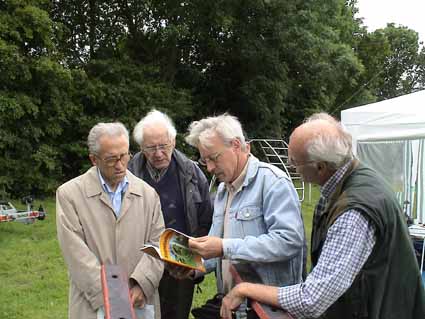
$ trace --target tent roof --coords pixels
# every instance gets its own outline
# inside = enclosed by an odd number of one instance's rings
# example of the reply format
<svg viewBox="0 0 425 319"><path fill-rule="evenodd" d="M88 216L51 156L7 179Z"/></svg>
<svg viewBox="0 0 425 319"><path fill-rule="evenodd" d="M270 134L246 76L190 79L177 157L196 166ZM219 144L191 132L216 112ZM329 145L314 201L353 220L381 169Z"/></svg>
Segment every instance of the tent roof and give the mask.
<svg viewBox="0 0 425 319"><path fill-rule="evenodd" d="M358 141L375 140L389 140L410 139L425 138L425 90L386 100L345 110L341 112L341 121L348 131L352 134L354 139Z"/></svg>

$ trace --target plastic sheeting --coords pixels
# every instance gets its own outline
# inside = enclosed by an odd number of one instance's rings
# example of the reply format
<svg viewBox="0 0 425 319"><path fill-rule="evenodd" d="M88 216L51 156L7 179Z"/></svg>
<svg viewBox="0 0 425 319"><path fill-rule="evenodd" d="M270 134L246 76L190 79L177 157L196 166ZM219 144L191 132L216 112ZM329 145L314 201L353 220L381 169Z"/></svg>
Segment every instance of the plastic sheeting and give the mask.
<svg viewBox="0 0 425 319"><path fill-rule="evenodd" d="M341 112L341 121L344 126L353 136L353 152L364 162L376 170L391 186L397 194L401 205L407 214L415 218L416 222L425 223L425 217L425 136L425 90L387 100L350 109Z"/></svg>

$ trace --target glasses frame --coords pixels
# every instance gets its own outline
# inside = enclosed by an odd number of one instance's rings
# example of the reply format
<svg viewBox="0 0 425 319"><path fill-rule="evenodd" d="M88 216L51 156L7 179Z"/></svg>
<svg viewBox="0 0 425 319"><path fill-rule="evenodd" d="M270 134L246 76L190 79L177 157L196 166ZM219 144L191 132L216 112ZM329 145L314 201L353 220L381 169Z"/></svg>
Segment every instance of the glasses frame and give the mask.
<svg viewBox="0 0 425 319"><path fill-rule="evenodd" d="M172 146L172 143L168 142L170 143L164 144L160 144L152 146L144 147L141 148L141 151L144 153L150 154L151 155L155 153L157 151L165 152L169 151Z"/></svg>
<svg viewBox="0 0 425 319"><path fill-rule="evenodd" d="M132 157L131 151L126 153L123 153L119 155L114 156L110 156L103 158L97 155L95 155L97 158L104 162L107 167L114 167L117 163L119 161L123 164L127 164ZM125 159L126 156L128 156L128 159ZM124 158L124 162L123 160Z"/></svg>
<svg viewBox="0 0 425 319"><path fill-rule="evenodd" d="M210 161L211 162L215 164L216 164L219 159L219 157L223 154L226 149L223 149L223 150L216 153L205 158L200 157L198 160L198 163L202 166L206 167Z"/></svg>
<svg viewBox="0 0 425 319"><path fill-rule="evenodd" d="M308 161L300 164L294 163L290 158L288 161L288 165L295 168L305 166L310 164L317 163L317 161Z"/></svg>

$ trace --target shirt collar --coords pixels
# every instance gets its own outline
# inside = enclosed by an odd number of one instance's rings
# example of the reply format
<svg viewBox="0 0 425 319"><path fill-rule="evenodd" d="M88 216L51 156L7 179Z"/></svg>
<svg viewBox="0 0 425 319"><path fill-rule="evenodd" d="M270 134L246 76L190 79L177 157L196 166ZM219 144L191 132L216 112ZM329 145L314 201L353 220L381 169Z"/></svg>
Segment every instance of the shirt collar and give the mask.
<svg viewBox="0 0 425 319"><path fill-rule="evenodd" d="M328 180L322 187L320 191L321 191L321 195L327 199L328 199L335 190L337 186L338 183L340 182L344 175L347 171L352 161L348 161L348 162L338 169Z"/></svg>
<svg viewBox="0 0 425 319"><path fill-rule="evenodd" d="M249 161L249 155L243 169L240 175L231 183L226 183L226 187L228 190L236 193L240 189L247 174L248 165Z"/></svg>
<svg viewBox="0 0 425 319"><path fill-rule="evenodd" d="M154 181L159 182L164 175L165 175L167 171L169 166L159 170L152 166L148 160L146 160L146 165L148 172L150 176ZM172 158L171 160L173 160Z"/></svg>
<svg viewBox="0 0 425 319"><path fill-rule="evenodd" d="M122 191L120 192L124 192L127 190L129 183L127 175L126 175L123 180L119 183L115 191L115 192ZM108 193L114 193L109 186L105 181L99 169L99 167L97 170L101 185L104 191Z"/></svg>

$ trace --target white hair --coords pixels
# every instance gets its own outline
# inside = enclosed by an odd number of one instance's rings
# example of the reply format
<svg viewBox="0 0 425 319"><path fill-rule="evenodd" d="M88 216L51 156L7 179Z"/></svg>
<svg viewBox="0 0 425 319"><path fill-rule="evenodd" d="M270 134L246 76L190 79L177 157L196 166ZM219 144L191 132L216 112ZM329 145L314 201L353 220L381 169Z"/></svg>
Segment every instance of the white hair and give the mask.
<svg viewBox="0 0 425 319"><path fill-rule="evenodd" d="M196 147L200 144L208 147L210 146L209 139L215 135L221 138L226 145L230 145L234 139L238 139L241 143L242 150L246 150L246 144L241 123L237 118L226 113L218 116L205 118L199 121L195 121L191 123L188 130L189 132L185 139L187 143L195 147Z"/></svg>
<svg viewBox="0 0 425 319"><path fill-rule="evenodd" d="M313 126L317 125L321 125L324 129L316 129L316 133L306 144L306 150L309 160L317 162L325 162L329 164L331 168L338 169L353 158L352 147L352 136L346 131L345 131L340 122L333 117L326 113L315 113L304 122ZM330 128L325 130L325 127Z"/></svg>
<svg viewBox="0 0 425 319"><path fill-rule="evenodd" d="M98 154L100 149L100 145L99 141L101 137L106 135L112 137L125 136L129 144L129 134L127 129L122 123L118 122L113 122L111 123L99 123L94 126L90 131L87 139L87 143L89 150L89 154Z"/></svg>
<svg viewBox="0 0 425 319"><path fill-rule="evenodd" d="M171 141L175 140L177 132L175 128L171 119L166 114L159 111L155 109L153 109L144 117L137 123L133 131L133 137L135 141L138 145L142 145L144 137L144 129L148 126L152 126L156 124L162 125L167 129L168 135Z"/></svg>
<svg viewBox="0 0 425 319"><path fill-rule="evenodd" d="M304 123L312 122L313 121L318 120L322 120L327 121L336 125L337 125L339 124L338 120L329 114L324 112L319 112L313 114L307 118L305 119Z"/></svg>

